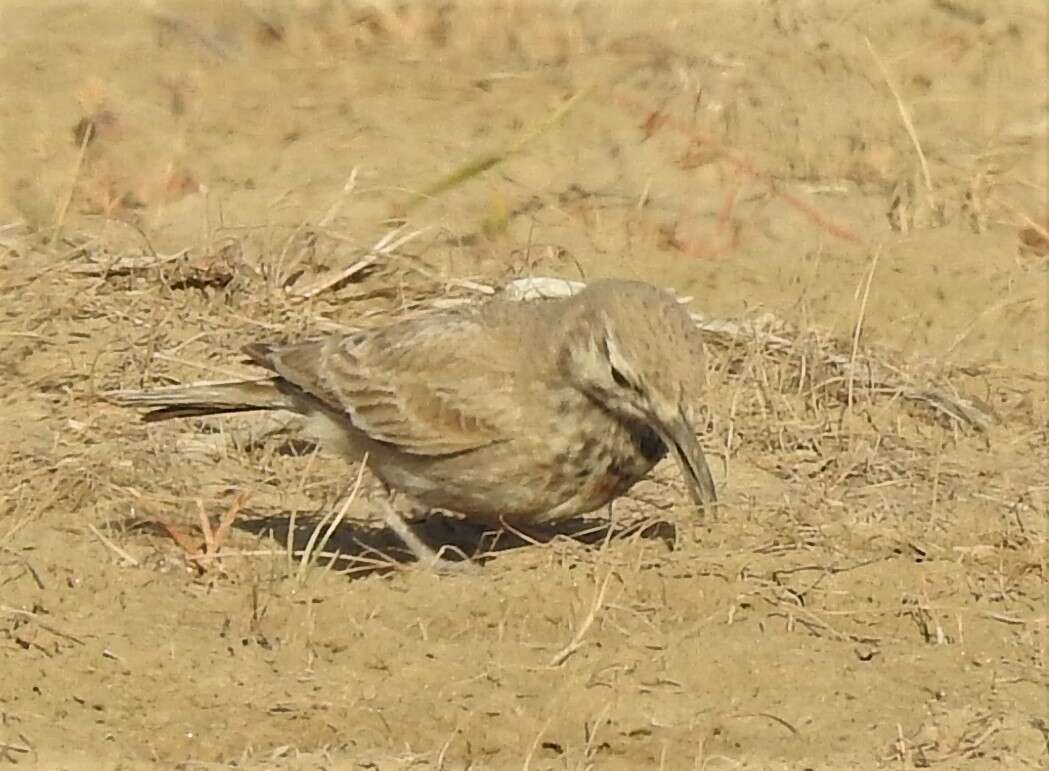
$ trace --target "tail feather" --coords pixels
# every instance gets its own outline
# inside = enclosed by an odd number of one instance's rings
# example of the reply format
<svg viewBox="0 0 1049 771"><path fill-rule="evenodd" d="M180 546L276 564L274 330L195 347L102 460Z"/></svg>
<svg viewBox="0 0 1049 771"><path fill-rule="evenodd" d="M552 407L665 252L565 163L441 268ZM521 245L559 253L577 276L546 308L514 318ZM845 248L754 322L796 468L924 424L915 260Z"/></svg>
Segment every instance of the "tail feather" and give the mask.
<svg viewBox="0 0 1049 771"><path fill-rule="evenodd" d="M283 392L277 384L278 378L271 377L258 380L213 382L201 383L142 391L125 390L106 393L107 400L120 406L154 408L143 416L143 421L152 422L170 419L263 410L300 410L292 396Z"/></svg>

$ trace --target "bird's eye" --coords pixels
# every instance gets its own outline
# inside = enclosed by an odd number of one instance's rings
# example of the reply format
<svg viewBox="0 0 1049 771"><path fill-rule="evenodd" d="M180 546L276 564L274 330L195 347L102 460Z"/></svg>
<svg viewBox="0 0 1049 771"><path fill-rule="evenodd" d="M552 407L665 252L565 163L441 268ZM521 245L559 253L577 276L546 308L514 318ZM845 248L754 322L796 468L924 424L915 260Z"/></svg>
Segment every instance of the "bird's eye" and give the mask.
<svg viewBox="0 0 1049 771"><path fill-rule="evenodd" d="M611 366L611 374L614 381L620 388L633 388L630 382L623 373L614 366Z"/></svg>

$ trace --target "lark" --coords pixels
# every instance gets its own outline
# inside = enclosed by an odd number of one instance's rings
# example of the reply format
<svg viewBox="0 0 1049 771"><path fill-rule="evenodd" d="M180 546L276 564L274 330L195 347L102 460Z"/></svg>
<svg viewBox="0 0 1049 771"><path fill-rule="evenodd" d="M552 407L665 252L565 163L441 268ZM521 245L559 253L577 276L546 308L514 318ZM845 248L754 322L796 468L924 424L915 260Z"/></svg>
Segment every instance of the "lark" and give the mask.
<svg viewBox="0 0 1049 771"><path fill-rule="evenodd" d="M261 410L285 410L306 415L313 433L335 452L366 463L391 494L401 493L425 509L447 510L486 524L522 526L568 519L597 510L628 491L669 453L676 459L694 503L705 509L717 504L715 485L693 427L703 371L702 346L690 316L672 295L643 282L602 279L567 298L527 302L499 301L289 345L252 344L243 351L268 373L265 378L109 394L119 404L153 409L143 416L146 421ZM393 506L383 504L386 522L421 561L437 557L410 529Z"/></svg>

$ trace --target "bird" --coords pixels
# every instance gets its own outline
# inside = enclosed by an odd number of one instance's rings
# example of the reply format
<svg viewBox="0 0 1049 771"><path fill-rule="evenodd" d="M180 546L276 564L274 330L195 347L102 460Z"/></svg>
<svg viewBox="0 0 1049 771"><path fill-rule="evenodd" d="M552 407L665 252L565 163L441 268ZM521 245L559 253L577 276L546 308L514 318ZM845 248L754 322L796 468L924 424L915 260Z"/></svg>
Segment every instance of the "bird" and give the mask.
<svg viewBox="0 0 1049 771"><path fill-rule="evenodd" d="M109 400L124 407L148 408L144 421L279 409L307 416L307 430L337 454L364 461L389 494L382 504L386 522L420 561L440 562L440 557L412 532L391 501L399 494L422 509L450 511L482 524L524 527L570 519L597 510L625 493L669 453L676 460L695 506L706 511L717 505L717 490L694 428L704 369L702 342L689 314L672 294L642 281L607 279L594 281L570 297L528 301L494 300L365 329L288 344L253 343L242 349L246 357L268 372L261 378L136 391L110 391Z"/></svg>

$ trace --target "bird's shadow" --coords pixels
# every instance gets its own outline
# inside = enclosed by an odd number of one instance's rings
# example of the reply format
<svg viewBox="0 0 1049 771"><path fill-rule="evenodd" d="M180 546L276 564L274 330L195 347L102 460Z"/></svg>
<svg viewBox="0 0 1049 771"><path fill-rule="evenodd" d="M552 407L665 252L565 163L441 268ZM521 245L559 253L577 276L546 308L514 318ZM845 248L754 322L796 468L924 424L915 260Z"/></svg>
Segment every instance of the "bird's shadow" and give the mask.
<svg viewBox="0 0 1049 771"><path fill-rule="evenodd" d="M422 519L415 521L408 526L444 559L452 562L468 560L476 564L482 564L501 554L563 538L591 547L632 537L662 541L672 548L676 540L674 524L661 520L618 522L607 519L577 518L543 526L531 526L526 530L477 524L438 512L432 512ZM313 558L318 566L327 567L353 578L388 572L415 561L415 557L394 532L384 526L344 520L328 535L329 521L314 511L260 515L253 515L249 510L242 512L234 524L235 528L288 546L296 559Z"/></svg>

